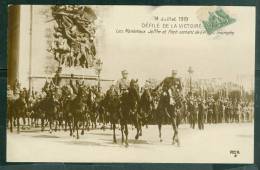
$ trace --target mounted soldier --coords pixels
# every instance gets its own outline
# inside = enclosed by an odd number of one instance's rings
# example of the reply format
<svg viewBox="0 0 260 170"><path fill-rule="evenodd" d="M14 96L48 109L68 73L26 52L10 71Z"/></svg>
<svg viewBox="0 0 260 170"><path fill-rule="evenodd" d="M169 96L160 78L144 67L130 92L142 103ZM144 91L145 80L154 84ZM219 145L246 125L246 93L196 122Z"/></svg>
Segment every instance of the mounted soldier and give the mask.
<svg viewBox="0 0 260 170"><path fill-rule="evenodd" d="M12 90L10 85L8 85L7 88L7 108L8 114L7 118L8 116L8 121L10 126L10 130L12 133L13 129L13 120L14 112L13 108L14 98L14 94L13 90Z"/></svg>
<svg viewBox="0 0 260 170"><path fill-rule="evenodd" d="M156 90L160 88L162 89L162 91L158 106L158 110L160 115L158 115L158 119L160 117L158 120L159 133L160 141L162 141L161 136L161 128L162 120L160 119L166 115L170 120L173 127L174 132L173 139L172 143L175 144L176 142L179 147L178 131L177 124L177 110L181 108L182 107L181 100L182 99L181 95L182 87L180 79L176 77L177 73L177 71L176 70L172 70L172 74L170 77L166 77L155 89Z"/></svg>

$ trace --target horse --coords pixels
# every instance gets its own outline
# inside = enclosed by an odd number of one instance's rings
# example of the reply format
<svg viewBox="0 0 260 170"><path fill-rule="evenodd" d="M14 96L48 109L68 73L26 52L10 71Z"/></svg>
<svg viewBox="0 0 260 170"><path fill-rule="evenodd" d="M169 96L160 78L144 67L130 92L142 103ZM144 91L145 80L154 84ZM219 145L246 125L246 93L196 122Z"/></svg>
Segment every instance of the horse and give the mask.
<svg viewBox="0 0 260 170"><path fill-rule="evenodd" d="M156 117L158 126L160 142L162 142L162 135L161 131L162 125L165 121L164 119L167 118L170 120L171 126L172 124L174 134L172 140L172 144L178 143L177 144L179 147L180 143L178 137L177 117L176 113L181 107L181 101L179 98L181 97L177 89L176 91L175 89L174 94L172 89L168 89L170 90L163 90L160 95L160 97L159 99L156 113L157 113Z"/></svg>
<svg viewBox="0 0 260 170"><path fill-rule="evenodd" d="M61 89L62 93L61 100L61 109L63 113L63 119L65 122L65 126L64 131L67 131L67 126L69 126L70 134L71 137L72 135L72 127L73 119L71 107L72 103L71 104L72 98L72 93L74 92L70 91L70 90L69 86L62 86Z"/></svg>
<svg viewBox="0 0 260 170"><path fill-rule="evenodd" d="M49 90L45 90L46 94L46 95L39 103L39 109L41 113L42 111L41 124L41 130L43 131L45 126L45 122L44 124L45 119L47 119L49 124L49 132L52 133L52 126L55 119L55 115L58 113L59 107L59 102L57 96L55 96L55 91L54 93L53 89L47 89Z"/></svg>
<svg viewBox="0 0 260 170"><path fill-rule="evenodd" d="M33 124L34 122L35 124L35 117L34 117L35 115L34 110L35 112L34 108L34 104L35 106L36 101L32 96L28 96L26 103L27 101L27 115L26 113L27 117L28 125L30 128Z"/></svg>
<svg viewBox="0 0 260 170"><path fill-rule="evenodd" d="M13 104L14 120L16 120L17 129L17 133L20 133L20 118L24 119L23 120L23 125L25 125L25 119L27 111L26 95L24 91L21 91L18 98L14 99Z"/></svg>
<svg viewBox="0 0 260 170"><path fill-rule="evenodd" d="M101 129L105 130L106 125L109 121L109 116L106 111L106 100L104 95L102 95L101 97L100 95L98 102L97 100L98 105L97 109L98 115L98 122L101 123L102 123ZM112 127L111 128L112 130Z"/></svg>
<svg viewBox="0 0 260 170"><path fill-rule="evenodd" d="M34 98L32 103L31 110L32 114L31 115L32 123L33 121L32 126L34 123L34 127L37 127L38 125L38 121L41 117L40 103L42 102L39 102L43 99L39 97L35 97L37 98Z"/></svg>
<svg viewBox="0 0 260 170"><path fill-rule="evenodd" d="M141 95L140 100L138 104L139 121L140 127L140 131L139 136L142 136L142 126L144 125L148 126L148 120L149 122L152 118L153 101L152 98L150 90L146 88ZM138 135L137 138L138 140Z"/></svg>
<svg viewBox="0 0 260 170"><path fill-rule="evenodd" d="M60 87L56 87L54 93L55 99L56 97L57 110L55 115L54 116L55 129L54 130L56 131L61 129L62 127L63 129L63 124L64 114L63 109L62 96L62 94L63 96L62 91Z"/></svg>
<svg viewBox="0 0 260 170"><path fill-rule="evenodd" d="M117 143L116 137L115 133L116 125L119 121L120 117L119 109L120 105L120 99L118 94L114 87L115 86L111 86L109 90L107 91L104 99L105 109L107 111L110 123L111 123L113 131L113 143Z"/></svg>
<svg viewBox="0 0 260 170"><path fill-rule="evenodd" d="M99 99L99 95L97 91L93 88L88 88L87 100L88 112L88 130L91 123L91 125L92 129L97 128L97 121L98 113L97 115L99 105L97 104L99 104L97 100Z"/></svg>
<svg viewBox="0 0 260 170"><path fill-rule="evenodd" d="M79 128L79 123L82 123L82 130L81 134L84 134L85 117L87 109L86 98L86 91L83 87L79 86L78 89L76 96L71 101L71 105L70 105L73 117L73 130L76 130L76 138L79 139L79 132L78 134Z"/></svg>
<svg viewBox="0 0 260 170"><path fill-rule="evenodd" d="M121 111L120 112L120 119L122 138L122 143L126 142L125 143L126 148L128 145L128 124L134 124L137 130L137 135L136 133L135 140L136 138L137 140L140 135L140 126L138 122L138 112L137 114L138 103L140 99L139 94L138 88L137 81L132 79L130 82L130 87L122 92L122 96L120 98L121 103L120 106ZM124 141L124 134L126 139Z"/></svg>
<svg viewBox="0 0 260 170"><path fill-rule="evenodd" d="M7 121L8 119L7 124L9 123L10 128L10 132L13 132L13 126L14 110L14 97L13 93L10 88L11 87L8 87L7 96Z"/></svg>

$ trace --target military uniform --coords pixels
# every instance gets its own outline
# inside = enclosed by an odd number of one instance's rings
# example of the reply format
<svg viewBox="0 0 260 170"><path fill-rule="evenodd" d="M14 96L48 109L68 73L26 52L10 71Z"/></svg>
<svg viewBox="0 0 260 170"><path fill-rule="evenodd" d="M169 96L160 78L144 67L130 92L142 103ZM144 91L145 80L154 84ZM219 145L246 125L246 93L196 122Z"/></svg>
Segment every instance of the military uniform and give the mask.
<svg viewBox="0 0 260 170"><path fill-rule="evenodd" d="M124 70L120 73L122 74L122 78L118 80L116 84L116 88L119 94L121 95L128 90L130 86L130 82L128 78L127 77L128 73L127 70Z"/></svg>
<svg viewBox="0 0 260 170"><path fill-rule="evenodd" d="M218 113L219 111L218 118L218 123L222 123L223 121L224 109L224 105L222 100L220 100L218 106Z"/></svg>
<svg viewBox="0 0 260 170"><path fill-rule="evenodd" d="M208 104L207 120L207 123L212 123L213 122L212 118L213 120L213 110L214 108L212 99L209 99Z"/></svg>
<svg viewBox="0 0 260 170"><path fill-rule="evenodd" d="M216 125L217 121L217 116L218 118L217 113L218 115L217 110L217 105L215 100L211 101L213 102L212 109L213 107L212 118L212 123L215 123Z"/></svg>
<svg viewBox="0 0 260 170"><path fill-rule="evenodd" d="M198 108L198 128L201 130L205 129L204 128L204 121L205 107L204 101L199 101Z"/></svg>
<svg viewBox="0 0 260 170"><path fill-rule="evenodd" d="M167 91L168 89L172 89L180 91L182 90L181 82L179 78L171 77L166 77L160 84L157 88L161 86L162 86L163 91Z"/></svg>
<svg viewBox="0 0 260 170"><path fill-rule="evenodd" d="M187 107L188 105L187 109L189 113L189 117L191 129L192 128L194 129L195 127L196 117L195 102L193 98L189 98L188 100Z"/></svg>
<svg viewBox="0 0 260 170"><path fill-rule="evenodd" d="M121 78L121 79L117 81L116 87L118 90L119 94L122 94L126 89L127 91L130 85L130 81L129 80L125 78Z"/></svg>

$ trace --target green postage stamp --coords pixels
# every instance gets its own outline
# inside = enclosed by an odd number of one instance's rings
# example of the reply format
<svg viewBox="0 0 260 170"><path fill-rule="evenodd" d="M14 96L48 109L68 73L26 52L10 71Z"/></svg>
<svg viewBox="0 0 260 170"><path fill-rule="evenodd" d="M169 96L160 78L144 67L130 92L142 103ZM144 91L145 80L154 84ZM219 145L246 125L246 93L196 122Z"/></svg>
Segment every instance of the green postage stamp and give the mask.
<svg viewBox="0 0 260 170"><path fill-rule="evenodd" d="M236 22L236 19L232 17L225 11L221 8L217 7L202 7L198 12L198 17L201 21L206 31L209 35L222 28L235 22Z"/></svg>

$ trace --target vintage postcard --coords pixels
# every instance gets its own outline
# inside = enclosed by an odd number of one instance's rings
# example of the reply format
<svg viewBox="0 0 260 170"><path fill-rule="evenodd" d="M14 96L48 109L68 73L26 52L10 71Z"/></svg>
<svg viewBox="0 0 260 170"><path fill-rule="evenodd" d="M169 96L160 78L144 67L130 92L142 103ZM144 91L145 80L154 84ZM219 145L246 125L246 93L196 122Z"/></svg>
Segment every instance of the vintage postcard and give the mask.
<svg viewBox="0 0 260 170"><path fill-rule="evenodd" d="M8 9L8 71L7 98L8 102L7 141L7 162L115 162L168 163L254 163L254 104L255 36L255 8L240 6L167 6L79 5L10 5Z"/></svg>

